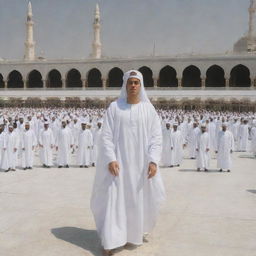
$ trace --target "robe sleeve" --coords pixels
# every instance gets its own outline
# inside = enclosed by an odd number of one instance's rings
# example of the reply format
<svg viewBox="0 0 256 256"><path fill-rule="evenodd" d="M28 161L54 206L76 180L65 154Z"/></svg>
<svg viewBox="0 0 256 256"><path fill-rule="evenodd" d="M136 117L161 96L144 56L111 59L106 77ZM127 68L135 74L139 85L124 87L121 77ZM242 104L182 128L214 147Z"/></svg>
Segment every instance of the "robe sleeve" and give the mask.
<svg viewBox="0 0 256 256"><path fill-rule="evenodd" d="M150 132L149 137L148 159L148 163L152 162L158 165L160 161L161 157L162 149L162 132L160 120L155 110L154 111L152 119Z"/></svg>
<svg viewBox="0 0 256 256"><path fill-rule="evenodd" d="M109 108L108 108L104 118L103 126L102 131L102 153L104 154L106 162L109 163L117 160L115 152L114 138L113 133L114 135L114 126L113 107L113 103L112 103Z"/></svg>

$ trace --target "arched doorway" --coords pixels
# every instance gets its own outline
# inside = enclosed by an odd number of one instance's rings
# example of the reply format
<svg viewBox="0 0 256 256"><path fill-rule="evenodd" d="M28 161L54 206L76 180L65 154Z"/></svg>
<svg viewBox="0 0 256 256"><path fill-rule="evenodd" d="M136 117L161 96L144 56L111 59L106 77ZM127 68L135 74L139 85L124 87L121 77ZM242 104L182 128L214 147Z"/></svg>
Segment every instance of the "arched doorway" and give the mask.
<svg viewBox="0 0 256 256"><path fill-rule="evenodd" d="M51 70L48 74L47 85L48 88L60 88L62 87L62 83L61 74L58 70L54 69L55 70Z"/></svg>
<svg viewBox="0 0 256 256"><path fill-rule="evenodd" d="M116 67L114 68L109 71L108 78L108 87L121 87L123 82L123 71L119 68Z"/></svg>
<svg viewBox="0 0 256 256"><path fill-rule="evenodd" d="M206 75L206 87L225 87L225 74L224 69L217 65L213 65L207 70Z"/></svg>
<svg viewBox="0 0 256 256"><path fill-rule="evenodd" d="M169 66L166 66L160 70L159 77L159 87L177 87L178 85L177 73L175 69Z"/></svg>
<svg viewBox="0 0 256 256"><path fill-rule="evenodd" d="M102 81L102 77L101 73L98 69L94 68L92 69L88 72L87 79L87 83L88 87L101 87L103 86Z"/></svg>
<svg viewBox="0 0 256 256"><path fill-rule="evenodd" d="M142 73L144 82L144 86L147 87L153 87L154 85L153 76L152 78L153 74L153 73L151 69L145 66L144 66L140 68L139 67L139 71Z"/></svg>
<svg viewBox="0 0 256 256"><path fill-rule="evenodd" d="M201 87L201 74L200 69L195 66L191 65L184 69L183 73L182 84L183 87Z"/></svg>
<svg viewBox="0 0 256 256"><path fill-rule="evenodd" d="M249 69L245 66L240 64L240 65L235 66L231 71L230 76L230 87L250 87L251 84L250 73Z"/></svg>
<svg viewBox="0 0 256 256"><path fill-rule="evenodd" d="M2 74L0 74L0 88L4 88L4 82Z"/></svg>
<svg viewBox="0 0 256 256"><path fill-rule="evenodd" d="M29 73L28 78L27 87L30 88L42 88L43 86L42 76L40 72L36 70L33 70Z"/></svg>
<svg viewBox="0 0 256 256"><path fill-rule="evenodd" d="M9 74L8 79L7 87L10 88L23 88L24 86L23 78L22 77L21 73L15 70L13 71Z"/></svg>
<svg viewBox="0 0 256 256"><path fill-rule="evenodd" d="M72 88L75 87L82 87L81 73L77 70L75 69L71 69L67 74L66 87Z"/></svg>

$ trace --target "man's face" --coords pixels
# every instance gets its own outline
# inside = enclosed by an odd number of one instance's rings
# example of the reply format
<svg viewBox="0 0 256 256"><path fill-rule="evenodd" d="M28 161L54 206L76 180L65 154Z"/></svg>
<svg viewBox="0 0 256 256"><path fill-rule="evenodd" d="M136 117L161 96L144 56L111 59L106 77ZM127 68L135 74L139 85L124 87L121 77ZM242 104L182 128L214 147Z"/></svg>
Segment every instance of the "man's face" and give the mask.
<svg viewBox="0 0 256 256"><path fill-rule="evenodd" d="M129 78L127 82L126 88L127 92L128 97L129 96L131 96L135 97L139 95L141 86L140 80L136 78Z"/></svg>
<svg viewBox="0 0 256 256"><path fill-rule="evenodd" d="M223 131L226 131L227 130L227 126L225 125L223 125L222 128Z"/></svg>
<svg viewBox="0 0 256 256"><path fill-rule="evenodd" d="M173 127L174 131L177 131L177 125L174 125Z"/></svg>
<svg viewBox="0 0 256 256"><path fill-rule="evenodd" d="M201 127L201 130L203 134L206 130L206 127L202 126L204 127Z"/></svg>
<svg viewBox="0 0 256 256"><path fill-rule="evenodd" d="M166 127L169 131L170 127L170 124L168 123L167 122Z"/></svg>
<svg viewBox="0 0 256 256"><path fill-rule="evenodd" d="M48 124L44 124L45 131L46 130L47 130L49 126Z"/></svg>
<svg viewBox="0 0 256 256"><path fill-rule="evenodd" d="M86 128L86 124L81 124L82 130L85 130Z"/></svg>
<svg viewBox="0 0 256 256"><path fill-rule="evenodd" d="M65 128L66 126L66 122L62 122L62 127Z"/></svg>
<svg viewBox="0 0 256 256"><path fill-rule="evenodd" d="M26 130L29 130L30 127L29 124L26 124L25 127Z"/></svg>
<svg viewBox="0 0 256 256"><path fill-rule="evenodd" d="M97 124L97 125L99 129L101 128L102 124L100 123Z"/></svg>
<svg viewBox="0 0 256 256"><path fill-rule="evenodd" d="M9 127L9 132L11 133L13 131L13 127Z"/></svg>

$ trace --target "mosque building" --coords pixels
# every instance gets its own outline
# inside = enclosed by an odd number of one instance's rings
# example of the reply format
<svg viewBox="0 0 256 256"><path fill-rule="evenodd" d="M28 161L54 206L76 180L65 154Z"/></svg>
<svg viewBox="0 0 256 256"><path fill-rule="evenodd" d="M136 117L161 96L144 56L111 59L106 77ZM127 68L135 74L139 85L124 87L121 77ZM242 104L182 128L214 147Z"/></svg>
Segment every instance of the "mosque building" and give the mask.
<svg viewBox="0 0 256 256"><path fill-rule="evenodd" d="M139 58L106 58L102 57L101 30L101 22L99 4L96 5L93 24L94 34L92 45L92 51L88 59L78 60L50 60L36 56L36 45L33 34L34 25L31 2L28 6L26 28L27 32L26 37L24 59L16 61L10 60L0 60L0 99L6 100L18 97L24 100L35 97L43 100L52 97L57 97L63 100L68 97L78 98L83 100L87 98L96 99L104 99L118 96L124 72L131 69L137 69L142 72L147 93L152 100L162 99L169 100L199 99L204 101L211 99L230 101L235 100L256 102L256 33L255 22L256 0L251 0L249 10L249 26L248 33L234 44L233 52L221 55L193 55L173 57L160 57L154 56Z"/></svg>

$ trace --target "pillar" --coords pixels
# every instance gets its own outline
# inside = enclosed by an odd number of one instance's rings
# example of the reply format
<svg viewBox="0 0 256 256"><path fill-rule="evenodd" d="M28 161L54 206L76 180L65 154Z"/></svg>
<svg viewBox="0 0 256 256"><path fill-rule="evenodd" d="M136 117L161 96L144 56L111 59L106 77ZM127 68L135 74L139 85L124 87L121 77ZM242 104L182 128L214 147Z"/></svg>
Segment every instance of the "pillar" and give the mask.
<svg viewBox="0 0 256 256"><path fill-rule="evenodd" d="M250 87L252 90L254 88L255 80L254 78L251 78L251 82Z"/></svg>
<svg viewBox="0 0 256 256"><path fill-rule="evenodd" d="M228 88L229 88L229 84L230 80L229 78L225 78L225 87Z"/></svg>
<svg viewBox="0 0 256 256"><path fill-rule="evenodd" d="M153 78L154 86L154 88L157 88L158 86L158 79L157 78Z"/></svg>
<svg viewBox="0 0 256 256"><path fill-rule="evenodd" d="M84 90L87 86L87 80L86 79L82 79L82 87Z"/></svg>
<svg viewBox="0 0 256 256"><path fill-rule="evenodd" d="M23 88L26 89L27 89L27 84L28 80L24 79L23 80Z"/></svg>
<svg viewBox="0 0 256 256"><path fill-rule="evenodd" d="M4 88L7 89L8 85L8 81L6 80L2 81L4 82Z"/></svg>
<svg viewBox="0 0 256 256"><path fill-rule="evenodd" d="M47 80L46 79L42 79L43 85L43 89L46 89L47 86L46 85Z"/></svg>
<svg viewBox="0 0 256 256"><path fill-rule="evenodd" d="M102 78L103 89L106 89L107 85L107 79L106 78Z"/></svg>
<svg viewBox="0 0 256 256"><path fill-rule="evenodd" d="M62 88L66 88L66 79L64 78L62 78Z"/></svg>
<svg viewBox="0 0 256 256"><path fill-rule="evenodd" d="M206 78L202 78L201 81L202 89L205 89L206 85Z"/></svg>
<svg viewBox="0 0 256 256"><path fill-rule="evenodd" d="M178 82L178 88L182 88L182 78L177 78Z"/></svg>

